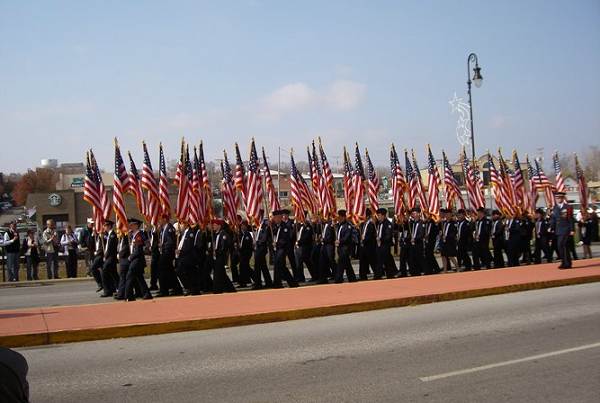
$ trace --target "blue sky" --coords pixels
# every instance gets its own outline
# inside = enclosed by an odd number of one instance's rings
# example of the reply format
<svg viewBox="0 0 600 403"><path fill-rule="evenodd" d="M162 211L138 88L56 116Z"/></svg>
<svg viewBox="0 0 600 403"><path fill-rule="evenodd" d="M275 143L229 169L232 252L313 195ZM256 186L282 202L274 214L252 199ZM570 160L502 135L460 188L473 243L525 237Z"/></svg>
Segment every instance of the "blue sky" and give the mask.
<svg viewBox="0 0 600 403"><path fill-rule="evenodd" d="M155 156L159 140L164 143L169 158L177 158L178 143L183 135L193 143L204 140L207 159L220 158L223 147L231 151L238 140L245 155L251 136L276 159L277 147L295 148L303 160L307 143L320 134L331 157L341 154L341 146L360 142L378 165L387 165L389 145L393 141L399 149L415 147L424 166L425 144L430 143L438 157L442 147L453 157L460 150L455 133L457 116L451 114L448 102L454 94L466 96L466 57L471 50L478 54L484 80L483 87L472 90L477 153L500 147L533 153L542 146L547 158L555 148L565 153L600 144L600 1L525 1L482 2L450 1L270 1L254 0L227 2L175 1L1 1L0 5L0 134L2 141L0 170L10 173L38 165L41 158L57 158L62 162L81 161L87 148L93 147L102 165L109 170L112 164L112 137L119 137L123 149L131 149L140 160L142 138L148 142Z"/></svg>

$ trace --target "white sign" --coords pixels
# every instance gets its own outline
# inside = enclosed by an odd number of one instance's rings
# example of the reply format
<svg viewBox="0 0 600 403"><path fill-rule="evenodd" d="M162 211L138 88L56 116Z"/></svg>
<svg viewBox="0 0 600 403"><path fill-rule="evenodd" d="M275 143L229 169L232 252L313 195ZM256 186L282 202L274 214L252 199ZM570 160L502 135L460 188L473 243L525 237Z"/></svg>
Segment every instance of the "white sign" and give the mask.
<svg viewBox="0 0 600 403"><path fill-rule="evenodd" d="M457 97L456 93L454 93L454 97L449 102L451 109L451 113L458 112L459 116L457 123L456 131L456 135L458 140L461 145L466 146L470 145L472 137L470 127L470 108L468 103L464 102L462 98Z"/></svg>
<svg viewBox="0 0 600 403"><path fill-rule="evenodd" d="M50 206L55 207L59 206L62 202L62 198L59 194L53 193L49 195L48 199Z"/></svg>

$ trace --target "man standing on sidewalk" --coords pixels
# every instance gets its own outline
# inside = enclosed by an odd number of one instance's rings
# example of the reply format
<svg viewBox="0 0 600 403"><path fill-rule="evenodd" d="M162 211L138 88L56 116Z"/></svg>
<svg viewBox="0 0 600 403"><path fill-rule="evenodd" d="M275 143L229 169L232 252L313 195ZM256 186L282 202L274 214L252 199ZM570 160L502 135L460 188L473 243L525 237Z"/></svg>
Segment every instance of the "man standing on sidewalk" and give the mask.
<svg viewBox="0 0 600 403"><path fill-rule="evenodd" d="M54 220L50 219L47 222L47 227L44 231L42 235L42 239L44 248L46 253L47 273L47 279L58 279L58 256L59 242L58 235L55 229L55 225Z"/></svg>
<svg viewBox="0 0 600 403"><path fill-rule="evenodd" d="M20 241L15 222L11 222L8 231L4 234L4 238L1 245L5 248L9 278L8 281L13 282L19 281L19 261Z"/></svg>

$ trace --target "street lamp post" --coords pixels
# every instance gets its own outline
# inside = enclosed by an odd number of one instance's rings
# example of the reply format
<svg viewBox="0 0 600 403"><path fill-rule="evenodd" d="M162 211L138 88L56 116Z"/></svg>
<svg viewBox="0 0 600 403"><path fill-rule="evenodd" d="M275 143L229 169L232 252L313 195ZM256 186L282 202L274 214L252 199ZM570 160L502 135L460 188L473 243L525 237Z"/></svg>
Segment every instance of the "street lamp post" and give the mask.
<svg viewBox="0 0 600 403"><path fill-rule="evenodd" d="M481 69L478 64L478 59L476 53L470 53L468 57L467 64L467 74L468 82L467 80L470 117L471 140L472 156L473 161L475 161L475 142L474 138L473 117L472 99L471 92L471 88L472 82L477 88L481 87L482 83ZM471 62L475 62L475 66L473 70L474 73L472 79L470 75L471 67Z"/></svg>

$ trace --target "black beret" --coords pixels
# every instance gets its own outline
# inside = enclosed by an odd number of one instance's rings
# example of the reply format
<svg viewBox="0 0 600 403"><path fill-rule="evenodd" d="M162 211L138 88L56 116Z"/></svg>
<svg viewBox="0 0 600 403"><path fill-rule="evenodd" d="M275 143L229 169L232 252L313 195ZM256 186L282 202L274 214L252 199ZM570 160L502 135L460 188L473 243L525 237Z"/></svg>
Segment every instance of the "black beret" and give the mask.
<svg viewBox="0 0 600 403"><path fill-rule="evenodd" d="M382 214L383 215L387 214L387 209L385 208L380 208L376 210L377 215L378 214Z"/></svg>
<svg viewBox="0 0 600 403"><path fill-rule="evenodd" d="M475 211L479 212L483 212L485 214L487 211L485 207L480 207Z"/></svg>
<svg viewBox="0 0 600 403"><path fill-rule="evenodd" d="M291 214L290 213L290 210L288 209L282 209L281 211L280 209L280 214L287 215Z"/></svg>
<svg viewBox="0 0 600 403"><path fill-rule="evenodd" d="M492 215L502 215L502 214L499 210L495 209L492 211Z"/></svg>
<svg viewBox="0 0 600 403"><path fill-rule="evenodd" d="M142 221L136 218L132 217L130 218L128 218L128 223L132 224L136 224L141 225L142 223Z"/></svg>
<svg viewBox="0 0 600 403"><path fill-rule="evenodd" d="M556 191L555 190L554 195L559 196L566 196L566 193L561 191Z"/></svg>
<svg viewBox="0 0 600 403"><path fill-rule="evenodd" d="M108 225L112 226L114 225L114 221L110 220L105 220L104 223L104 225Z"/></svg>
<svg viewBox="0 0 600 403"><path fill-rule="evenodd" d="M339 215L337 216L346 217L346 212L347 214L346 210L342 209L341 209L339 210L338 210L337 214Z"/></svg>
<svg viewBox="0 0 600 403"><path fill-rule="evenodd" d="M534 211L537 213L541 214L545 214L545 212L543 208L538 208Z"/></svg>
<svg viewBox="0 0 600 403"><path fill-rule="evenodd" d="M421 211L422 210L418 207L415 207L411 209L411 212L415 212L420 213Z"/></svg>
<svg viewBox="0 0 600 403"><path fill-rule="evenodd" d="M466 214L466 212L464 208L463 210L462 208L458 210L457 213L458 214L464 214L462 215Z"/></svg>

